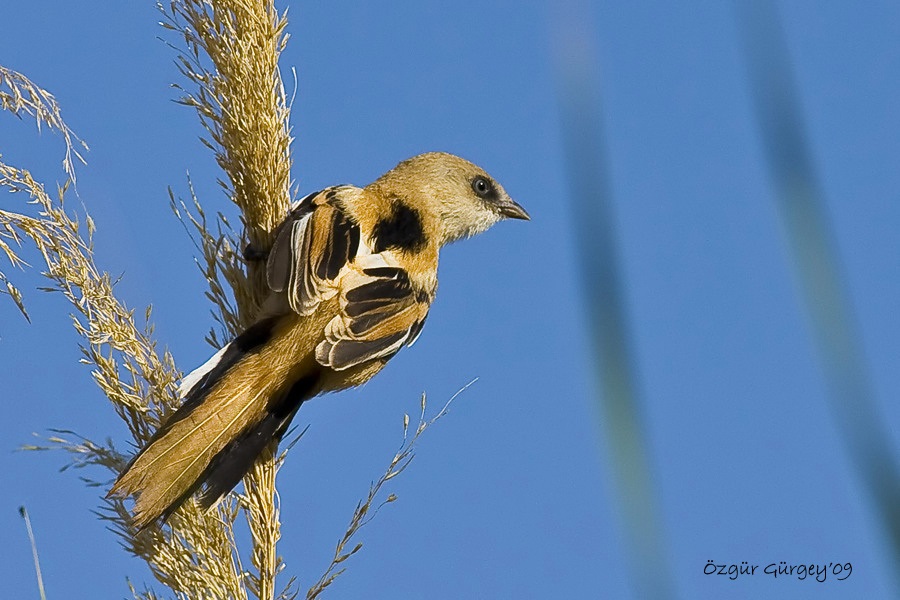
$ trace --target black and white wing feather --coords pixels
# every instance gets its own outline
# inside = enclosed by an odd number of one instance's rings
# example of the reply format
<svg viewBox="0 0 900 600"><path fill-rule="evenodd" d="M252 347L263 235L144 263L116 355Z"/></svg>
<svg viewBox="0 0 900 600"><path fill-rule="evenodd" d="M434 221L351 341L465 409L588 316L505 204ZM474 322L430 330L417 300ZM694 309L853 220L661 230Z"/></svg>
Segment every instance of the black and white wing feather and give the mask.
<svg viewBox="0 0 900 600"><path fill-rule="evenodd" d="M310 315L319 303L332 297L338 292L334 283L341 271L356 255L360 240L360 227L348 218L346 214L336 202L337 195L348 188L331 188L302 199L279 230L267 261L267 283L274 292L284 292L290 308L301 315Z"/></svg>
<svg viewBox="0 0 900 600"><path fill-rule="evenodd" d="M317 363L340 371L375 360L391 358L403 345L413 343L421 331L431 302L431 295L416 289L406 271L398 265L391 250L375 253L361 237L359 226L342 210L341 201L343 195L357 192L356 188L338 187L322 191L299 202L278 232L267 262L267 283L274 292L283 294L290 309L302 315L311 315L319 304L339 294L340 311L325 327L325 339L316 348Z"/></svg>
<svg viewBox="0 0 900 600"><path fill-rule="evenodd" d="M396 266L378 266L360 269L349 274L342 281L340 301L342 311L327 324L325 331L325 339L316 348L316 358L319 363L339 371L378 359L386 360L400 350L402 346L412 344L418 336L426 319L431 300L430 294L415 290L406 271Z"/></svg>

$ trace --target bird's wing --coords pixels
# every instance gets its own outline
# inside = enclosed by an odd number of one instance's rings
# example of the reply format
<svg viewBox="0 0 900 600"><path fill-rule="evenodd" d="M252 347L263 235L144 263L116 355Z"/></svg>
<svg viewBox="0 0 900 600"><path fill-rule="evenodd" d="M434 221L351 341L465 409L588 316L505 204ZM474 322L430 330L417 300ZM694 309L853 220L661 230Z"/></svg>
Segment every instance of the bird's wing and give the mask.
<svg viewBox="0 0 900 600"><path fill-rule="evenodd" d="M398 266L366 266L384 262L380 254L359 257L357 268L349 272L341 279L340 312L326 325L325 338L316 348L316 359L322 365L341 370L374 360L391 358L404 344L411 345L420 333L430 307L431 295L415 289L406 271Z"/></svg>
<svg viewBox="0 0 900 600"><path fill-rule="evenodd" d="M267 283L274 292L283 292L291 309L302 315L310 315L320 302L334 296L338 290L334 283L341 271L356 255L360 240L360 227L348 218L336 200L339 193L346 193L353 188L340 187L328 189L306 197L298 203L288 218L279 228L267 261Z"/></svg>
<svg viewBox="0 0 900 600"><path fill-rule="evenodd" d="M310 194L293 204L290 214L275 231L275 241L268 255L266 273L268 286L274 292L262 307L257 323L244 334L257 330L268 331L258 326L265 321L271 325L270 317L277 317L292 310L302 315L310 315L319 303L334 296L339 291L334 281L346 265L353 260L359 248L360 234L359 226L348 219L337 201L359 191L351 186L337 186ZM201 366L184 377L178 391L180 397L187 398L198 383L203 387L216 381L244 355L246 347L232 341Z"/></svg>
<svg viewBox="0 0 900 600"><path fill-rule="evenodd" d="M267 283L274 292L283 294L290 308L301 315L311 315L320 303L339 294L340 311L325 327L325 339L316 348L316 359L321 365L341 370L374 360L390 358L405 344L412 344L420 332L428 312L431 296L414 288L406 271L399 266L391 251L375 253L361 237L359 226L347 217L341 206L341 198L357 190L349 187L337 187L313 194L300 201L278 231L267 261Z"/></svg>

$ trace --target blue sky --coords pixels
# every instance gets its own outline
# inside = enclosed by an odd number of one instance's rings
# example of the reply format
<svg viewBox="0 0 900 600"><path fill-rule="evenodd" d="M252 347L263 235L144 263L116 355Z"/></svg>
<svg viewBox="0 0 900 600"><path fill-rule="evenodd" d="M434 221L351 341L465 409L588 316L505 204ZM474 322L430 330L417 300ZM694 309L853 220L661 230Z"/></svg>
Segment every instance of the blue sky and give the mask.
<svg viewBox="0 0 900 600"><path fill-rule="evenodd" d="M562 145L553 51L563 22L553 3L422 1L379 6L360 2L291 3L290 42L281 62L287 86L297 86L293 117L295 178L302 194L334 183L367 183L402 159L430 149L458 153L484 166L533 215L530 223L510 222L442 253L439 294L420 340L365 387L305 404L296 421L310 431L292 451L280 475L285 563L305 588L319 577L357 501L386 466L400 441L403 412L416 411L423 390L435 410L460 387L479 377L424 440L414 464L390 489L400 497L361 533L364 547L332 589L333 598L636 598L597 391L573 229L576 220ZM596 49L616 232L644 428L676 598L890 598L898 585L880 523L843 448L789 258L750 93L735 8L731 3L592 3L576 7ZM192 112L172 102L177 74L152 3L55 3L36 1L5 6L0 63L25 74L57 96L69 125L92 146L79 175L79 194L97 224L96 250L100 266L121 277L119 297L139 310L152 302L157 335L184 371L196 367L212 352L202 339L211 322L191 244L168 207L167 186L186 196L188 170L205 207L235 214L214 182L219 176ZM852 5L797 0L779 5L809 141L875 398L897 454L900 383L900 259L896 234L900 225L900 6L886 1ZM49 597L122 597L126 581L153 582L143 564L128 557L92 512L102 491L85 488L59 455L13 452L52 426L122 442L126 433L82 365L63 299L36 291L42 279L30 271L12 275L25 293L33 323L27 325L10 302L0 303L0 353L6 400L0 430L0 458L8 481L0 503L0 557L8 597L37 597L25 531L16 509L25 504L34 523ZM7 162L28 167L50 184L58 177L59 141L7 115L0 117L0 151ZM847 581L703 576L709 559L719 563L853 563ZM4 194L0 207L20 211L23 199Z"/></svg>

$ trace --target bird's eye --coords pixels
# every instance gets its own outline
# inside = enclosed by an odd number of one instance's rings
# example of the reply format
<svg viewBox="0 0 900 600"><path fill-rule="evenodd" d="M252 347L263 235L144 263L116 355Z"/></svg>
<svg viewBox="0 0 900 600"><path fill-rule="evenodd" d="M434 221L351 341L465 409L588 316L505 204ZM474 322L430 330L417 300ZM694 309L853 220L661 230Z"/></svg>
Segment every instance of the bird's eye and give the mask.
<svg viewBox="0 0 900 600"><path fill-rule="evenodd" d="M472 188L476 195L482 198L484 198L492 194L493 190L493 185L489 180L483 177L476 177L472 182Z"/></svg>

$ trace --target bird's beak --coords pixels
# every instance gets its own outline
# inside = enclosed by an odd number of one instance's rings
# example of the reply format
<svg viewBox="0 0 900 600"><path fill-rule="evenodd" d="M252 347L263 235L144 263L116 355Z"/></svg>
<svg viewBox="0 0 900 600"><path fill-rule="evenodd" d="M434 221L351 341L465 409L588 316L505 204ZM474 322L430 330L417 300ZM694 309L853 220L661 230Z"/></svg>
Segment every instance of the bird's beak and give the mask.
<svg viewBox="0 0 900 600"><path fill-rule="evenodd" d="M506 198L498 204L500 213L506 218L509 218L525 220L530 220L530 217L524 208L510 198Z"/></svg>

